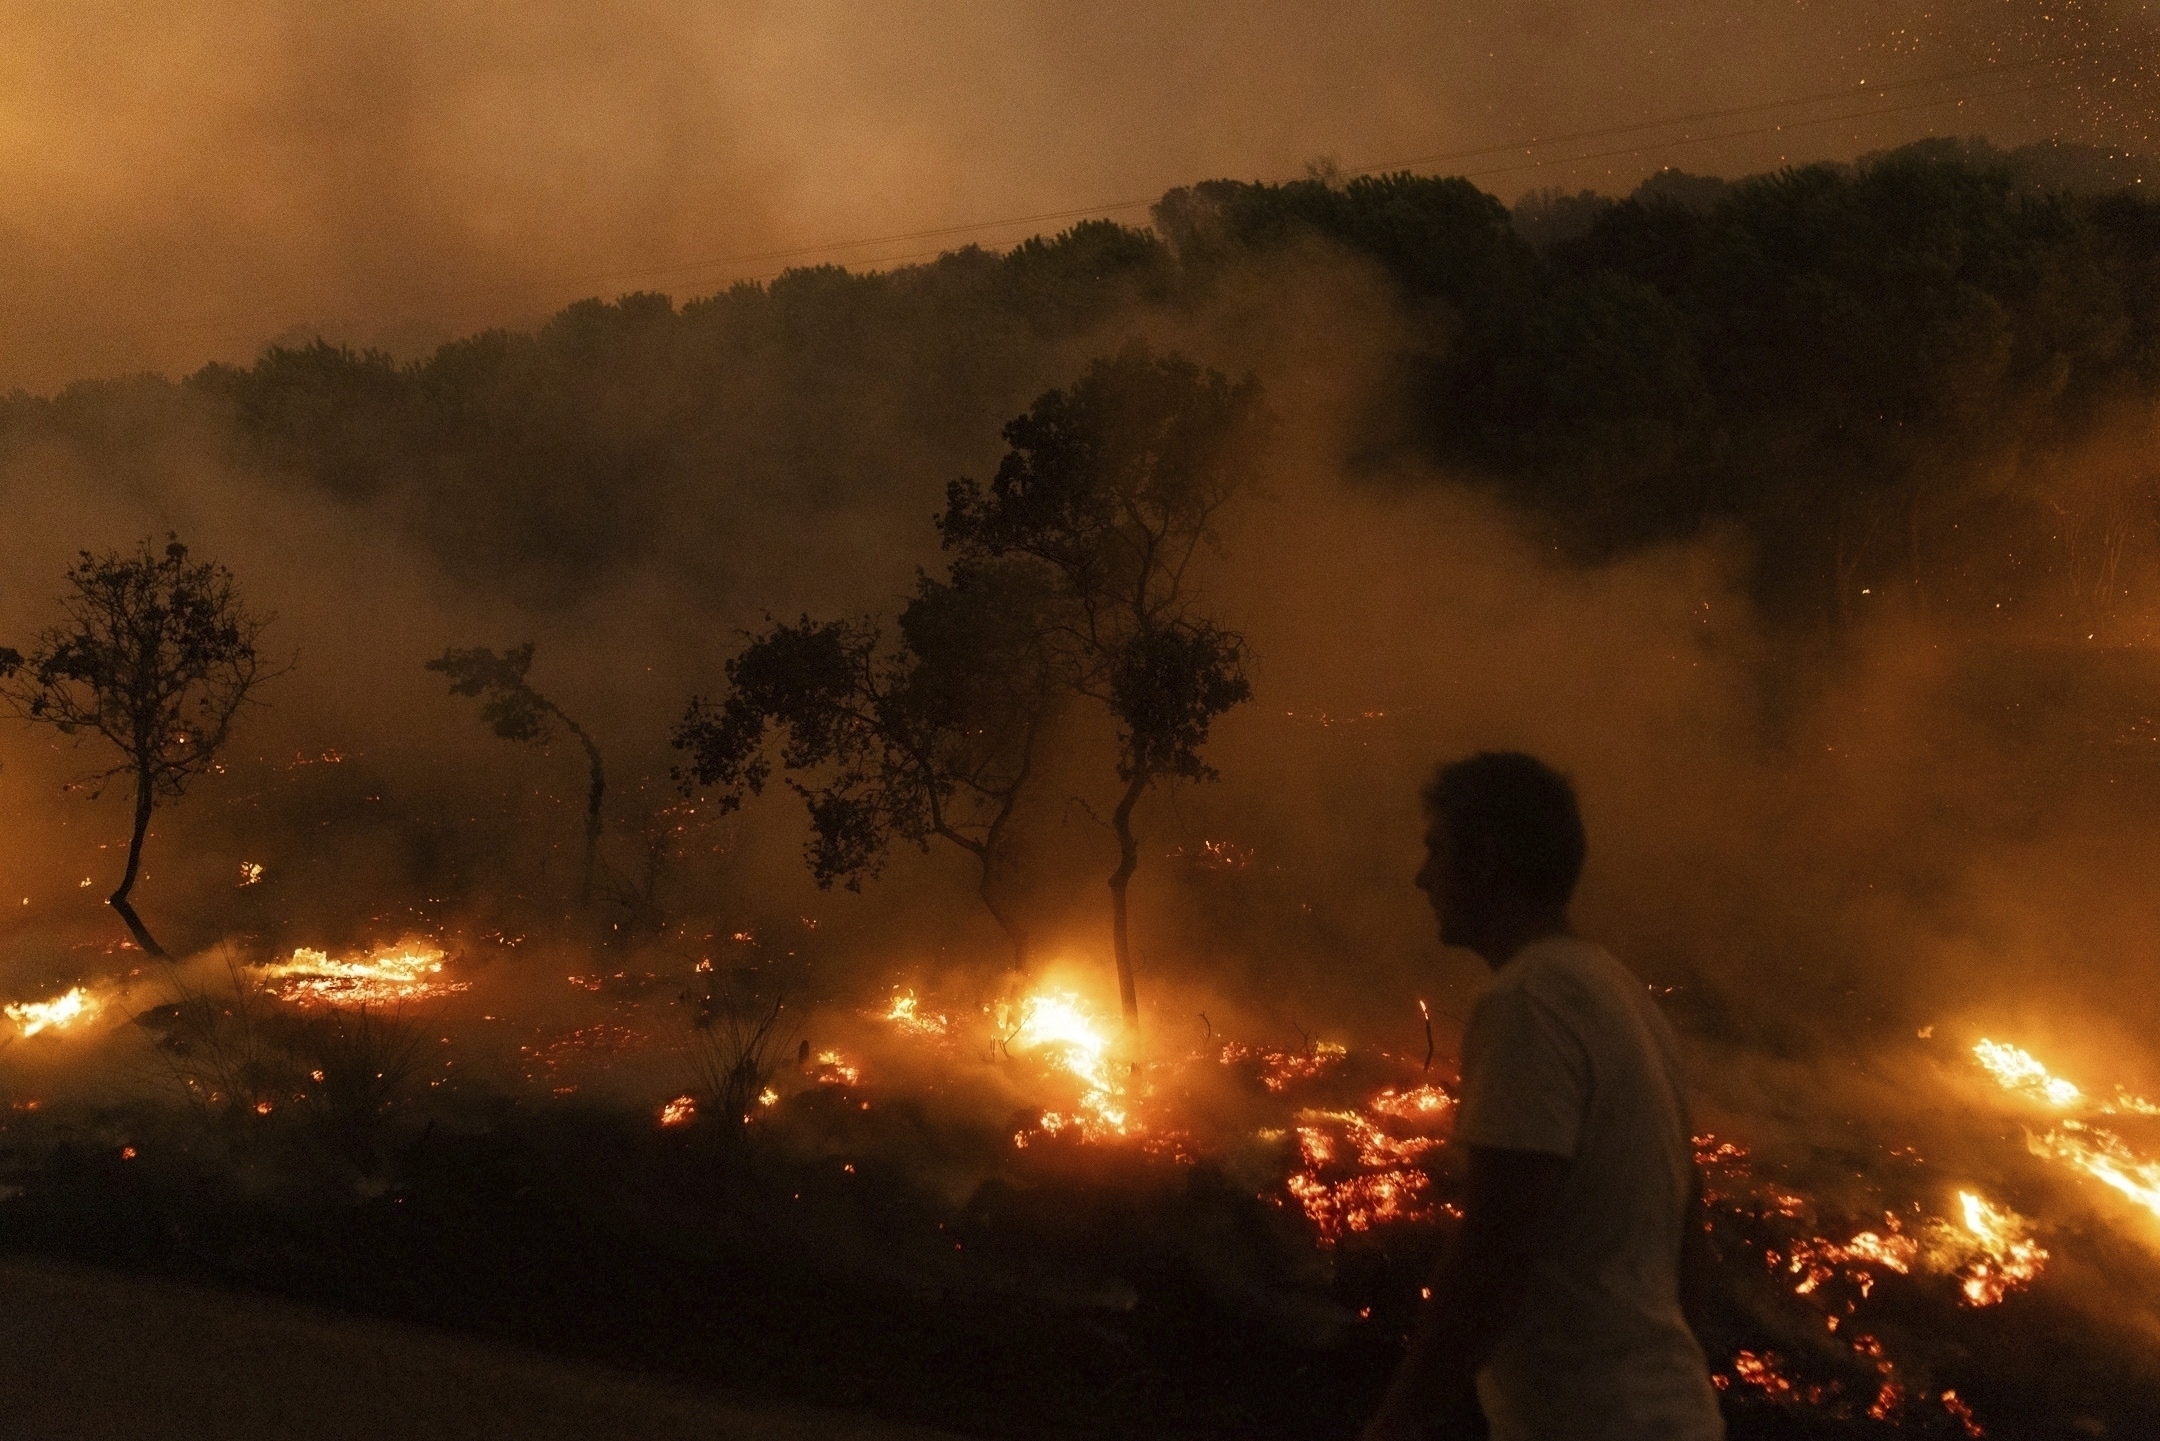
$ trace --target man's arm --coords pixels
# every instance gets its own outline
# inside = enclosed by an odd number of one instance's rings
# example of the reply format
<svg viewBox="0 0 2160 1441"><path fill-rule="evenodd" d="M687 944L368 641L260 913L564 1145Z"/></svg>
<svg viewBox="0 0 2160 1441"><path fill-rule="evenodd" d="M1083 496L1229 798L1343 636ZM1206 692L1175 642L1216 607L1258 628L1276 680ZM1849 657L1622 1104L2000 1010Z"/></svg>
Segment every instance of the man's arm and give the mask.
<svg viewBox="0 0 2160 1441"><path fill-rule="evenodd" d="M1718 1287L1718 1260L1710 1239L1702 1173L1698 1164L1693 1171L1693 1187L1686 1210L1678 1275L1680 1300L1684 1316L1699 1343L1703 1342L1704 1331Z"/></svg>
<svg viewBox="0 0 2160 1441"><path fill-rule="evenodd" d="M1541 1152L1471 1146L1463 1226L1434 1274L1429 1302L1381 1406L1363 1433L1364 1441L1403 1441L1455 1434L1478 1434L1475 1376L1520 1312L1528 1294L1534 1265L1548 1241L1549 1227L1572 1163L1566 1158Z"/></svg>

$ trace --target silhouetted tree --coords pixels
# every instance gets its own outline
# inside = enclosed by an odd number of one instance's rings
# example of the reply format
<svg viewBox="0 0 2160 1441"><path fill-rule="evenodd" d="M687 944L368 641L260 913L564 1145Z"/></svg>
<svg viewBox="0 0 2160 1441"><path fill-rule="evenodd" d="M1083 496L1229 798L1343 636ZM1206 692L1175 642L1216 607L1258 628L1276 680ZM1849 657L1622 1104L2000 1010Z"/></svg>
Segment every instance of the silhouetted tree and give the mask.
<svg viewBox="0 0 2160 1441"><path fill-rule="evenodd" d="M448 675L455 696L483 697L481 717L500 739L546 746L554 741L558 725L580 743L588 760L589 778L580 905L591 900L601 830L606 782L602 753L588 732L555 703L530 686L526 677L533 659L535 644L528 642L499 654L487 648L447 649L443 655L426 663L426 669Z"/></svg>
<svg viewBox="0 0 2160 1441"><path fill-rule="evenodd" d="M9 650L0 660L5 694L18 715L73 737L100 736L119 752L119 762L80 781L99 794L105 782L126 775L134 785L133 821L124 875L108 900L146 954L167 957L131 905L148 826L159 799L177 799L214 761L256 684L278 673L263 671L256 643L268 620L244 609L230 571L214 562L191 561L187 547L170 535L161 551L145 540L135 553L82 554L67 575L69 590L59 601L67 621L40 633L26 656Z"/></svg>
<svg viewBox="0 0 2160 1441"><path fill-rule="evenodd" d="M949 581L919 576L917 593L898 617L899 644L886 645L872 620L775 623L727 663L728 694L718 705L695 697L671 739L691 760L676 772L685 787L720 786L725 810L761 791L771 776L775 748L788 785L805 799L812 829L805 856L820 887L839 881L852 890L877 873L895 839L926 847L935 836L970 854L978 867L978 894L1011 943L1016 970L1027 965L1027 933L1002 882L1011 851L1010 823L1034 771L1037 741L1060 692L1058 653L1046 645L1045 594L1028 571L995 565L959 568Z"/></svg>
<svg viewBox="0 0 2160 1441"><path fill-rule="evenodd" d="M1108 823L1118 841L1120 861L1111 875L1113 942L1125 1023L1137 1027L1138 1005L1128 926L1127 888L1139 862L1134 807L1157 780L1204 780L1215 775L1199 758L1213 718L1248 698L1243 638L1194 612L1193 562L1215 538L1214 518L1258 474L1269 425L1256 378L1237 382L1135 341L1111 358L1096 360L1069 389L1049 391L1003 431L1010 448L987 489L969 478L952 482L940 530L962 566L1014 560L1039 568L1057 602L1049 637L1061 654L1066 685L1105 704L1118 727L1116 772L1124 786Z"/></svg>

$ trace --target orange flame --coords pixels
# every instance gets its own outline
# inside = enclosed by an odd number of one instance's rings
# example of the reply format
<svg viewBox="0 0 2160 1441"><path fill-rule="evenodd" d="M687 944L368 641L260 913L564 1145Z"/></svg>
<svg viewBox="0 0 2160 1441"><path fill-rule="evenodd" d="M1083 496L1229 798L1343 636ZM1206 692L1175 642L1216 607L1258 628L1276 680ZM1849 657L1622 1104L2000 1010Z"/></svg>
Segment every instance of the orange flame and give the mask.
<svg viewBox="0 0 2160 1441"><path fill-rule="evenodd" d="M361 959L334 959L321 949L297 948L289 961L263 967L266 978L283 983L275 989L281 1000L299 1004L324 1004L336 1006L393 1004L460 992L469 988L467 983L438 980L446 956L441 948L422 942L405 942L381 948Z"/></svg>
<svg viewBox="0 0 2160 1441"><path fill-rule="evenodd" d="M101 1008L97 998L78 985L50 1001L9 1004L1 1011L7 1019L16 1023L23 1037L33 1036L47 1030L65 1030L95 1017Z"/></svg>

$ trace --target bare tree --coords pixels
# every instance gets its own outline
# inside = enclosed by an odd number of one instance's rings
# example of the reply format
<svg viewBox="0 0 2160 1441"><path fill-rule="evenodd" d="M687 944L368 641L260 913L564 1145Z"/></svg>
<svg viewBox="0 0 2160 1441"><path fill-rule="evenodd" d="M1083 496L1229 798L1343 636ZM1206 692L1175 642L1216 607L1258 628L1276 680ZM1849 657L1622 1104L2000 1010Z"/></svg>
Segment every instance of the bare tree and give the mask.
<svg viewBox="0 0 2160 1441"><path fill-rule="evenodd" d="M453 696L483 697L482 720L502 739L545 746L553 743L558 725L581 744L588 762L589 778L580 904L589 903L594 885L606 782L602 753L587 731L553 702L530 686L526 678L534 656L535 644L528 642L499 654L488 648L447 649L443 655L426 663L425 669L449 675Z"/></svg>
<svg viewBox="0 0 2160 1441"><path fill-rule="evenodd" d="M67 620L40 633L26 655L0 655L0 688L18 715L73 737L99 736L120 754L116 764L76 781L97 795L110 780L127 776L134 786L133 821L124 875L108 900L146 954L167 957L130 904L150 820L159 801L180 798L194 779L212 767L240 710L258 684L282 672L263 670L256 643L269 618L252 614L242 605L231 573L220 564L191 560L186 546L170 535L161 551L145 540L134 553L82 554L67 576L69 590L59 601Z"/></svg>

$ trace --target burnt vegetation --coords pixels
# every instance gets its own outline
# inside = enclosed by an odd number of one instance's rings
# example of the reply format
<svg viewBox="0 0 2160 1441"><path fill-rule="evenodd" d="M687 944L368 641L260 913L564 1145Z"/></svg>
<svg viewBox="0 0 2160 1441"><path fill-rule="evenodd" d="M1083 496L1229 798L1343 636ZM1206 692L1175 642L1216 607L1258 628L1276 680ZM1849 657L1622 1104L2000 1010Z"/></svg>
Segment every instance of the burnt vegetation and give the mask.
<svg viewBox="0 0 2160 1441"><path fill-rule="evenodd" d="M1164 853L1176 788L1216 780L1224 730L1257 695L1261 661L1211 584L1242 513L1267 503L1301 399L1272 316L1340 296L1345 275L1383 295L1392 328L1347 422L1355 482L1375 489L1468 486L1494 498L1555 565L1589 568L1706 535L1731 542L1753 603L1795 653L1831 651L1882 615L1981 619L2024 641L2093 636L2151 605L2160 582L2160 203L2065 159L1938 144L1733 182L1664 174L1628 197L1533 195L1513 212L1465 180L1404 175L1196 185L1164 195L1146 229L1093 221L999 254L972 247L884 274L814 266L682 304L652 293L575 303L530 333L488 331L410 361L317 341L172 381L145 376L0 399L0 459L69 457L126 488L204 446L242 477L383 517L470 590L544 620L656 576L710 670L665 679L672 729L624 745L612 807L628 870L607 865L601 695L532 684L536 647L452 648L423 663L503 741L576 741L585 759L581 903L615 918L605 965L584 947L573 994L686 1019L662 1117L558 1084L542 1041L504 1041L548 1099L489 1084L430 1012L276 1004L244 969L135 1013L161 1098L0 1116L4 1244L284 1292L776 1396L848 1404L985 1436L1348 1436L1379 1390L1458 1189L1442 1142L1360 1113L1380 1085L1441 1095L1430 1016L1402 1054L1248 1047L1199 1013L1188 1058L1252 1125L1221 1155L1104 1145L1005 1092L978 1114L869 1086L813 1026L831 927L787 911L786 941L678 905L670 884L765 790L800 800L815 886L864 889L911 848L961 860L1018 973L1037 961L1039 872L1085 848L1131 1028L1150 949L1198 954L1211 930L1326 931L1274 866L1229 841L1179 849L1191 905L1132 936L1128 889ZM1712 1212L1730 1278L1705 1335L1717 1366L1776 1353L1783 1369L1729 1375L1734 1436L1968 1435L1948 1394L2004 1435L2139 1434L2160 1422L2160 1374L2055 1292L1962 1311L1949 1274L1829 1267L1799 1300L1801 1251L1882 1223L1874 1199L1803 1215L1768 1161ZM0 690L26 719L110 742L136 802L125 871L111 902L146 953L163 954L130 905L152 811L202 776L271 672L232 576L173 543L83 559L66 580L65 623L0 656ZM493 965L573 918L545 887L504 900L512 841L458 875L480 823L471 812L410 843L396 882L487 938ZM773 537L845 520L914 576L879 608L783 604ZM322 754L255 775L290 825L291 870L340 864L316 834L381 802L391 765ZM1017 1074L998 978L958 1020L885 997L941 1065L967 1045ZM1347 1214L1323 1245L1281 1184L1292 1167ZM2056 659L2029 699L2075 710L2093 667ZM2154 1264L2129 1244L2083 1238L2133 1278ZM1670 1002L1707 1032L1739 1031L1691 993ZM1030 844L1077 810L1085 842Z"/></svg>

